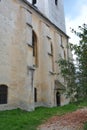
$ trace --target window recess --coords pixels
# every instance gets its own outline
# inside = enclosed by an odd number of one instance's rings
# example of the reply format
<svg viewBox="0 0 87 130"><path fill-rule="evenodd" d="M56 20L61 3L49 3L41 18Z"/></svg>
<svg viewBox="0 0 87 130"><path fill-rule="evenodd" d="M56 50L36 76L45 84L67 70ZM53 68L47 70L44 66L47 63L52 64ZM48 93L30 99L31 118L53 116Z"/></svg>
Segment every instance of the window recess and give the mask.
<svg viewBox="0 0 87 130"><path fill-rule="evenodd" d="M36 0L32 0L32 5L34 5L38 2Z"/></svg>
<svg viewBox="0 0 87 130"><path fill-rule="evenodd" d="M55 5L59 4L58 3L58 0L55 0Z"/></svg>

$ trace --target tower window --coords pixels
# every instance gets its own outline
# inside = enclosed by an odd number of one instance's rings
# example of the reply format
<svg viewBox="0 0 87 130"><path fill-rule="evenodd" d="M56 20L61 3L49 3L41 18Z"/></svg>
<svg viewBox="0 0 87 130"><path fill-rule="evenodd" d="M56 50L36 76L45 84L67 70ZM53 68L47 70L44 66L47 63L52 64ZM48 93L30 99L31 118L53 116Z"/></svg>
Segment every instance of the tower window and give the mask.
<svg viewBox="0 0 87 130"><path fill-rule="evenodd" d="M34 88L34 101L37 102L37 88Z"/></svg>
<svg viewBox="0 0 87 130"><path fill-rule="evenodd" d="M57 5L58 1L59 0L55 0L55 5Z"/></svg>
<svg viewBox="0 0 87 130"><path fill-rule="evenodd" d="M8 88L6 85L0 85L0 104L7 104L7 100Z"/></svg>
<svg viewBox="0 0 87 130"><path fill-rule="evenodd" d="M32 5L35 5L37 1L36 0L32 0Z"/></svg>

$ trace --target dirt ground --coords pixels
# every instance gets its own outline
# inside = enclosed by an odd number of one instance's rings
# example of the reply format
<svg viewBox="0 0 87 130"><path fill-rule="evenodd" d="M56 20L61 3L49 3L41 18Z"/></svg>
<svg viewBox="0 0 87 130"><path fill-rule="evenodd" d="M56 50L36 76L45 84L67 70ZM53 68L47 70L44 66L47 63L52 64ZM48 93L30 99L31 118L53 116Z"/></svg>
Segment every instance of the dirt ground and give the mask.
<svg viewBox="0 0 87 130"><path fill-rule="evenodd" d="M85 109L80 109L74 112L66 114L62 116L55 116L51 118L44 124L40 126L39 126L38 130L83 130L83 125L85 121L86 123L87 119L87 108L83 108Z"/></svg>

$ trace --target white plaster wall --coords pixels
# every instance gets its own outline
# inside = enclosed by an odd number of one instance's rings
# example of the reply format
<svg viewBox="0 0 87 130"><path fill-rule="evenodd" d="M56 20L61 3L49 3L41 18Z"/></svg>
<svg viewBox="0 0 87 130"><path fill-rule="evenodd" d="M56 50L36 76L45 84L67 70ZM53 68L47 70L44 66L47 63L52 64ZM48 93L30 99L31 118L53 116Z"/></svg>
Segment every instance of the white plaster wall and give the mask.
<svg viewBox="0 0 87 130"><path fill-rule="evenodd" d="M65 18L64 13L63 0L58 0L58 4L56 6L55 4L55 0L37 0L37 2L35 6L48 18L58 27L64 32L66 32L65 25ZM31 4L32 2L32 0L26 0L29 1Z"/></svg>
<svg viewBox="0 0 87 130"><path fill-rule="evenodd" d="M32 3L32 0L26 0L31 3Z"/></svg>
<svg viewBox="0 0 87 130"><path fill-rule="evenodd" d="M49 8L48 6L49 12L49 19L63 31L65 32L65 18L64 14L63 1L62 0L58 0L58 4L56 6L54 0L50 0L52 1L48 0L49 2L48 1L49 5L48 4Z"/></svg>

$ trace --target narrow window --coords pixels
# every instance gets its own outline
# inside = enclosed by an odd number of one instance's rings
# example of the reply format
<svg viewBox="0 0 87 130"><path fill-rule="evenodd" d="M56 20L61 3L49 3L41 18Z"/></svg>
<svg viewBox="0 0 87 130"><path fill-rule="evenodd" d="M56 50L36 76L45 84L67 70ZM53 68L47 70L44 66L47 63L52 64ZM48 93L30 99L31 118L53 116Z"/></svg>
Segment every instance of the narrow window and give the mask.
<svg viewBox="0 0 87 130"><path fill-rule="evenodd" d="M50 52L48 52L49 58L49 62L50 66L49 64L50 68L50 72L53 72L54 70L54 65L53 52L53 47L51 41L50 44Z"/></svg>
<svg viewBox="0 0 87 130"><path fill-rule="evenodd" d="M32 5L35 5L37 1L36 0L32 0Z"/></svg>
<svg viewBox="0 0 87 130"><path fill-rule="evenodd" d="M53 56L53 47L51 42L51 53Z"/></svg>
<svg viewBox="0 0 87 130"><path fill-rule="evenodd" d="M66 59L66 53L64 49L64 59Z"/></svg>
<svg viewBox="0 0 87 130"><path fill-rule="evenodd" d="M35 56L35 34L33 30L32 33L32 40L33 52L33 56Z"/></svg>
<svg viewBox="0 0 87 130"><path fill-rule="evenodd" d="M59 0L55 0L55 5L57 5L58 1Z"/></svg>
<svg viewBox="0 0 87 130"><path fill-rule="evenodd" d="M62 47L62 35L60 35L60 44Z"/></svg>
<svg viewBox="0 0 87 130"><path fill-rule="evenodd" d="M63 45L63 38L61 34L60 37L60 45L63 49L64 48Z"/></svg>
<svg viewBox="0 0 87 130"><path fill-rule="evenodd" d="M37 37L34 31L32 31L32 41L33 51L33 55L35 58L35 65L37 65Z"/></svg>
<svg viewBox="0 0 87 130"><path fill-rule="evenodd" d="M52 61L52 71L54 71L54 66L53 55L53 47L51 42L51 49Z"/></svg>
<svg viewBox="0 0 87 130"><path fill-rule="evenodd" d="M34 101L37 102L37 88L34 88Z"/></svg>
<svg viewBox="0 0 87 130"><path fill-rule="evenodd" d="M32 31L32 40L33 52L33 56L36 56L37 54L37 44L36 46L37 42L37 38L36 35L34 31Z"/></svg>
<svg viewBox="0 0 87 130"><path fill-rule="evenodd" d="M7 104L7 100L8 88L6 85L0 85L0 104Z"/></svg>

